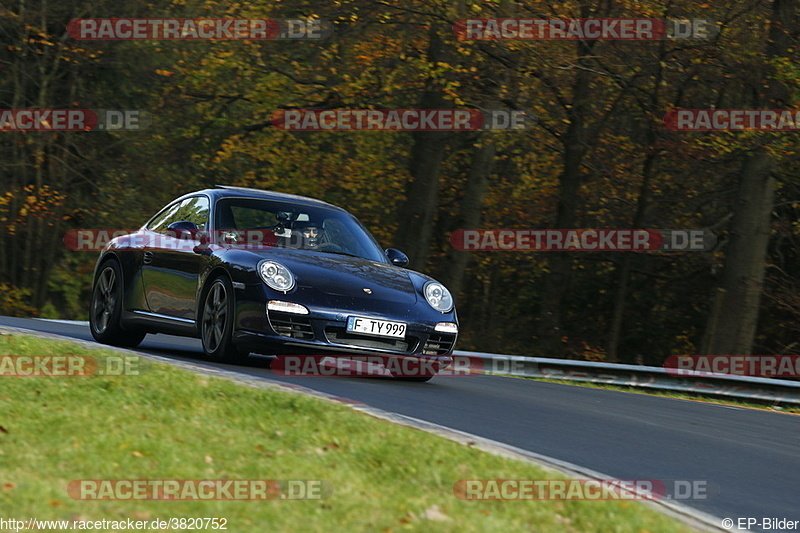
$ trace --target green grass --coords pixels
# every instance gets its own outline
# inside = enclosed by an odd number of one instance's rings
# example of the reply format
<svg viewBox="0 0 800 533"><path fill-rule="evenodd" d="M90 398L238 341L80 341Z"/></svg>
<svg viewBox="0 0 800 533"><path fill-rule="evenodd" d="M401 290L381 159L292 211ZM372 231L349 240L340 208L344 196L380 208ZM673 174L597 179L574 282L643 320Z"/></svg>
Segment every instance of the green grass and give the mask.
<svg viewBox="0 0 800 533"><path fill-rule="evenodd" d="M460 479L553 479L561 476L526 463L489 454L423 432L370 417L345 406L298 394L244 385L150 361L138 375L111 377L0 377L0 517L22 519L150 520L189 517L226 517L230 532L299 531L517 531L562 532L567 531L672 532L690 529L638 502L610 501L501 501L467 502L453 497L453 484ZM329 481L334 491L328 499L299 501L76 501L65 492L69 481L79 479L184 479L317 479ZM0 333L0 354L86 354L101 358L114 353L65 341Z"/></svg>

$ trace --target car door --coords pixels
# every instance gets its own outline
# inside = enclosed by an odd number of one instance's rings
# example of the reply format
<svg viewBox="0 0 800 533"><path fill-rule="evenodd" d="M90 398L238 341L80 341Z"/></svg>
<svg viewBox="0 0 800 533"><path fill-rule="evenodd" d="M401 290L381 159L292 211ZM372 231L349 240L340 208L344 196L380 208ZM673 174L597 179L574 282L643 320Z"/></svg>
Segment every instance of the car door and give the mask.
<svg viewBox="0 0 800 533"><path fill-rule="evenodd" d="M176 319L193 322L196 318L196 299L200 276L206 257L195 252L194 248L200 244L196 234L185 233L175 236L168 228L176 222L186 221L194 223L198 230L206 230L208 226L210 199L204 195L189 197L167 209L162 217L157 217L148 228L151 233L150 244L145 248L142 270L142 275L146 301L151 312Z"/></svg>

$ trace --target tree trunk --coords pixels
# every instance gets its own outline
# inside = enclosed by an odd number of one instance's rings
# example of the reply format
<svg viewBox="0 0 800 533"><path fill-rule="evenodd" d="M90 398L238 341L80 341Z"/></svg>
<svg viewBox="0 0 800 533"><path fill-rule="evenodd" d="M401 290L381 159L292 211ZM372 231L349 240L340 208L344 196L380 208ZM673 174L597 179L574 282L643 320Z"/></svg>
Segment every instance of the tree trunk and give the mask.
<svg viewBox="0 0 800 533"><path fill-rule="evenodd" d="M617 362L619 346L622 333L624 314L632 263L635 254L631 252L623 252L622 263L619 269L614 300L609 338L606 348L606 357L608 362ZM633 218L631 229L639 229L643 226L650 196L649 191L652 178L656 153L651 151L646 157L643 166L642 177L636 211ZM654 141L654 136L650 135L651 146Z"/></svg>
<svg viewBox="0 0 800 533"><path fill-rule="evenodd" d="M757 326L760 300L765 270L765 260L769 239L770 221L775 183L772 173L776 161L765 150L759 149L755 153L747 155L742 169L737 197L737 204L732 223L731 239L720 286L715 293L703 348L704 354L745 355L751 354Z"/></svg>
<svg viewBox="0 0 800 533"><path fill-rule="evenodd" d="M487 189L496 151L496 145L484 136L473 148L472 161L465 188L464 195L455 224L452 229L478 229L481 223L481 213L484 197ZM464 275L472 252L455 250L451 247L448 253L447 270L441 278L456 298L463 288Z"/></svg>
<svg viewBox="0 0 800 533"><path fill-rule="evenodd" d="M771 173L777 165L775 157L762 146L745 156L740 176L736 205L732 222L731 239L720 285L714 294L702 348L704 355L751 355L757 330L759 309L766 264L775 181ZM769 39L767 45L766 60L792 56L793 36L798 32L798 0L773 0ZM778 80L769 78L769 66L761 80L762 95L755 103L757 107L791 107L788 88Z"/></svg>
<svg viewBox="0 0 800 533"><path fill-rule="evenodd" d="M428 132L423 131L412 133L413 145L411 150L409 167L412 178L406 189L405 200L399 210L399 226L395 245L405 252L410 258L409 268L417 270L424 269L427 262L434 229L435 216L438 204L440 169L444 157L449 136L448 132ZM442 109L450 107L439 88L430 79L419 103L419 109ZM428 54L430 62L438 61L442 52L442 43L432 28L430 35L430 42Z"/></svg>
<svg viewBox="0 0 800 533"><path fill-rule="evenodd" d="M563 170L559 178L559 196L555 229L568 229L575 228L577 217L578 195L580 183L582 162L587 150L585 120L592 95L590 87L591 76L588 67L588 58L591 54L591 47L586 43L579 43L578 64L585 68L578 69L573 87L572 105L568 110L569 125L563 137ZM561 321L562 301L567 288L570 266L570 252L549 252L549 274L542 282L538 332L538 352L545 356L554 357L563 356Z"/></svg>

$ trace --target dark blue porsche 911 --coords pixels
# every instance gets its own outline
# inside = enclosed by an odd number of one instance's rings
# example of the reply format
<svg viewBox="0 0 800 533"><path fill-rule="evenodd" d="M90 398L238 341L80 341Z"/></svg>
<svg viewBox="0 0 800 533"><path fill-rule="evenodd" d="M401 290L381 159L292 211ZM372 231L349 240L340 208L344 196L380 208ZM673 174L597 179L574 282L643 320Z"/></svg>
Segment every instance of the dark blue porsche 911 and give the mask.
<svg viewBox="0 0 800 533"><path fill-rule="evenodd" d="M443 285L423 274L405 268L409 259L397 249L382 250L364 226L346 210L319 200L287 194L234 187L221 187L186 194L167 205L135 233L115 238L102 250L95 269L90 311L90 330L100 343L130 347L137 346L148 332L200 337L206 357L216 361L241 361L251 352L274 355L289 354L379 354L390 357L420 359L440 370L449 364L459 328L453 298Z"/></svg>

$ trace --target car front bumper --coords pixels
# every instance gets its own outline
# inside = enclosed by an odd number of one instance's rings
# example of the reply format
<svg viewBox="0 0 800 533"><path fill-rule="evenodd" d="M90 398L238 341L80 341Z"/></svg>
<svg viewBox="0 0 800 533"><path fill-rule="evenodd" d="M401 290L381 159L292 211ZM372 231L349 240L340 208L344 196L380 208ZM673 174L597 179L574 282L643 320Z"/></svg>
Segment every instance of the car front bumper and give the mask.
<svg viewBox="0 0 800 533"><path fill-rule="evenodd" d="M321 354L336 355L344 357L348 355L376 354L441 360L444 369L449 363L458 334L435 330L436 322L409 319L414 309L401 313L393 312L389 313L373 310L348 310L306 306L309 314L298 314L266 309L270 296L264 293L264 298L249 299L238 294L234 335L234 342L241 348L270 355L289 354ZM403 338L379 337L346 332L347 316L360 316L382 320L406 322L407 328ZM454 314L437 314L431 316L439 322L457 323ZM249 295L260 292L250 290Z"/></svg>

